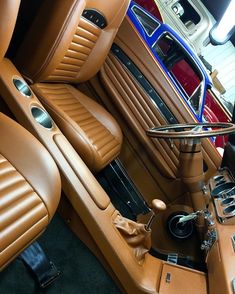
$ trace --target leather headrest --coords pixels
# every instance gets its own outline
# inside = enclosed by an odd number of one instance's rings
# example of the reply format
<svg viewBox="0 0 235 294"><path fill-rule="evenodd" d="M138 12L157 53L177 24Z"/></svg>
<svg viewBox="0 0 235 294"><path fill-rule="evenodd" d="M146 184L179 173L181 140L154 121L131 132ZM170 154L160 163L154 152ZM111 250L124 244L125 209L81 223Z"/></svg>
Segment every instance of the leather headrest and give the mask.
<svg viewBox="0 0 235 294"><path fill-rule="evenodd" d="M20 3L20 0L4 0L0 1L0 61L2 60L8 48L12 35L15 25L18 12Z"/></svg>

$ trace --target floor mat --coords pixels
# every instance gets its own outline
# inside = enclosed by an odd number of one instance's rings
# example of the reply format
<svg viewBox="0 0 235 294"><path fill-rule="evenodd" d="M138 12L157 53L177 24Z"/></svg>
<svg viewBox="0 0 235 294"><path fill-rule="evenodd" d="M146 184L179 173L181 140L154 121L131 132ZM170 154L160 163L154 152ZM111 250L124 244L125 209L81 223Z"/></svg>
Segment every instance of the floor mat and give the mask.
<svg viewBox="0 0 235 294"><path fill-rule="evenodd" d="M58 294L120 294L121 292L96 258L87 248L68 228L61 218L57 215L56 215L46 231L38 240L41 245L50 259L54 262L56 266L62 273L58 280L53 284L44 289L39 289L31 274L26 268L21 260L17 259L8 266L4 271L0 273L0 292L8 294L37 294L35 293Z"/></svg>

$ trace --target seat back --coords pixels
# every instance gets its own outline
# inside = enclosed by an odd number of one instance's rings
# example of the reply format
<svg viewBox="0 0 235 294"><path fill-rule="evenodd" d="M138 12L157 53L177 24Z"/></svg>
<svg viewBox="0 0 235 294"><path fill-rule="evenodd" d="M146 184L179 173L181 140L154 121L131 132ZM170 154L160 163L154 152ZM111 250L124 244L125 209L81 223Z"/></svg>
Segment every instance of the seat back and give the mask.
<svg viewBox="0 0 235 294"><path fill-rule="evenodd" d="M3 0L5 1L0 1L0 61L1 61L5 54L10 42L15 25L20 3L20 0Z"/></svg>
<svg viewBox="0 0 235 294"><path fill-rule="evenodd" d="M104 61L108 53L118 29L126 13L130 0L114 0L110 1L98 0L56 0L58 1L45 0L38 13L36 18L16 55L15 62L20 71L32 82L62 82L75 83L85 81L89 79L97 73Z"/></svg>

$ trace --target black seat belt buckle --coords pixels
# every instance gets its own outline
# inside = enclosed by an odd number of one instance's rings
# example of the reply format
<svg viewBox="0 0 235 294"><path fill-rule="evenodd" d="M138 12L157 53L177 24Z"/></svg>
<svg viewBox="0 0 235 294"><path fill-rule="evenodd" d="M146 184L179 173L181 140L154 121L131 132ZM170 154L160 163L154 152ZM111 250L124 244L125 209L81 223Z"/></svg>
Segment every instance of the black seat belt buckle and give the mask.
<svg viewBox="0 0 235 294"><path fill-rule="evenodd" d="M38 279L39 285L41 288L45 288L51 284L61 275L61 271L57 270L57 269L53 262L50 261L50 267L47 272L45 272L43 276L40 277L40 279Z"/></svg>
<svg viewBox="0 0 235 294"><path fill-rule="evenodd" d="M61 274L61 271L58 270L52 261L49 260L42 248L36 240L33 244L32 244L22 252L19 258L25 263L32 272L36 278L38 283L41 288L45 288L49 285L53 283Z"/></svg>

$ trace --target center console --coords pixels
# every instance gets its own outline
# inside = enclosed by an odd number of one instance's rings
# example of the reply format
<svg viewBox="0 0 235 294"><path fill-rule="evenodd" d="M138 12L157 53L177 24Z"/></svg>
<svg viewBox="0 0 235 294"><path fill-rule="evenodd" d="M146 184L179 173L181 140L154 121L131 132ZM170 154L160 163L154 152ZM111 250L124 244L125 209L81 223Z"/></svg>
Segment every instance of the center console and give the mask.
<svg viewBox="0 0 235 294"><path fill-rule="evenodd" d="M114 274L122 286L125 285L125 292L138 294L149 293L157 293L156 287L158 287L162 269L162 261L153 257L147 253L143 264L139 265L134 255L133 248L126 243L116 228L113 223L119 213L112 204L108 196L97 181L86 165L49 115L33 92L10 60L5 59L1 62L0 81L0 90L1 96L9 107L17 121L37 137L48 150L54 159L60 171L64 191L67 199L73 210L69 210L68 223L75 223L76 228L81 231L79 236L84 242L100 259L110 272Z"/></svg>

